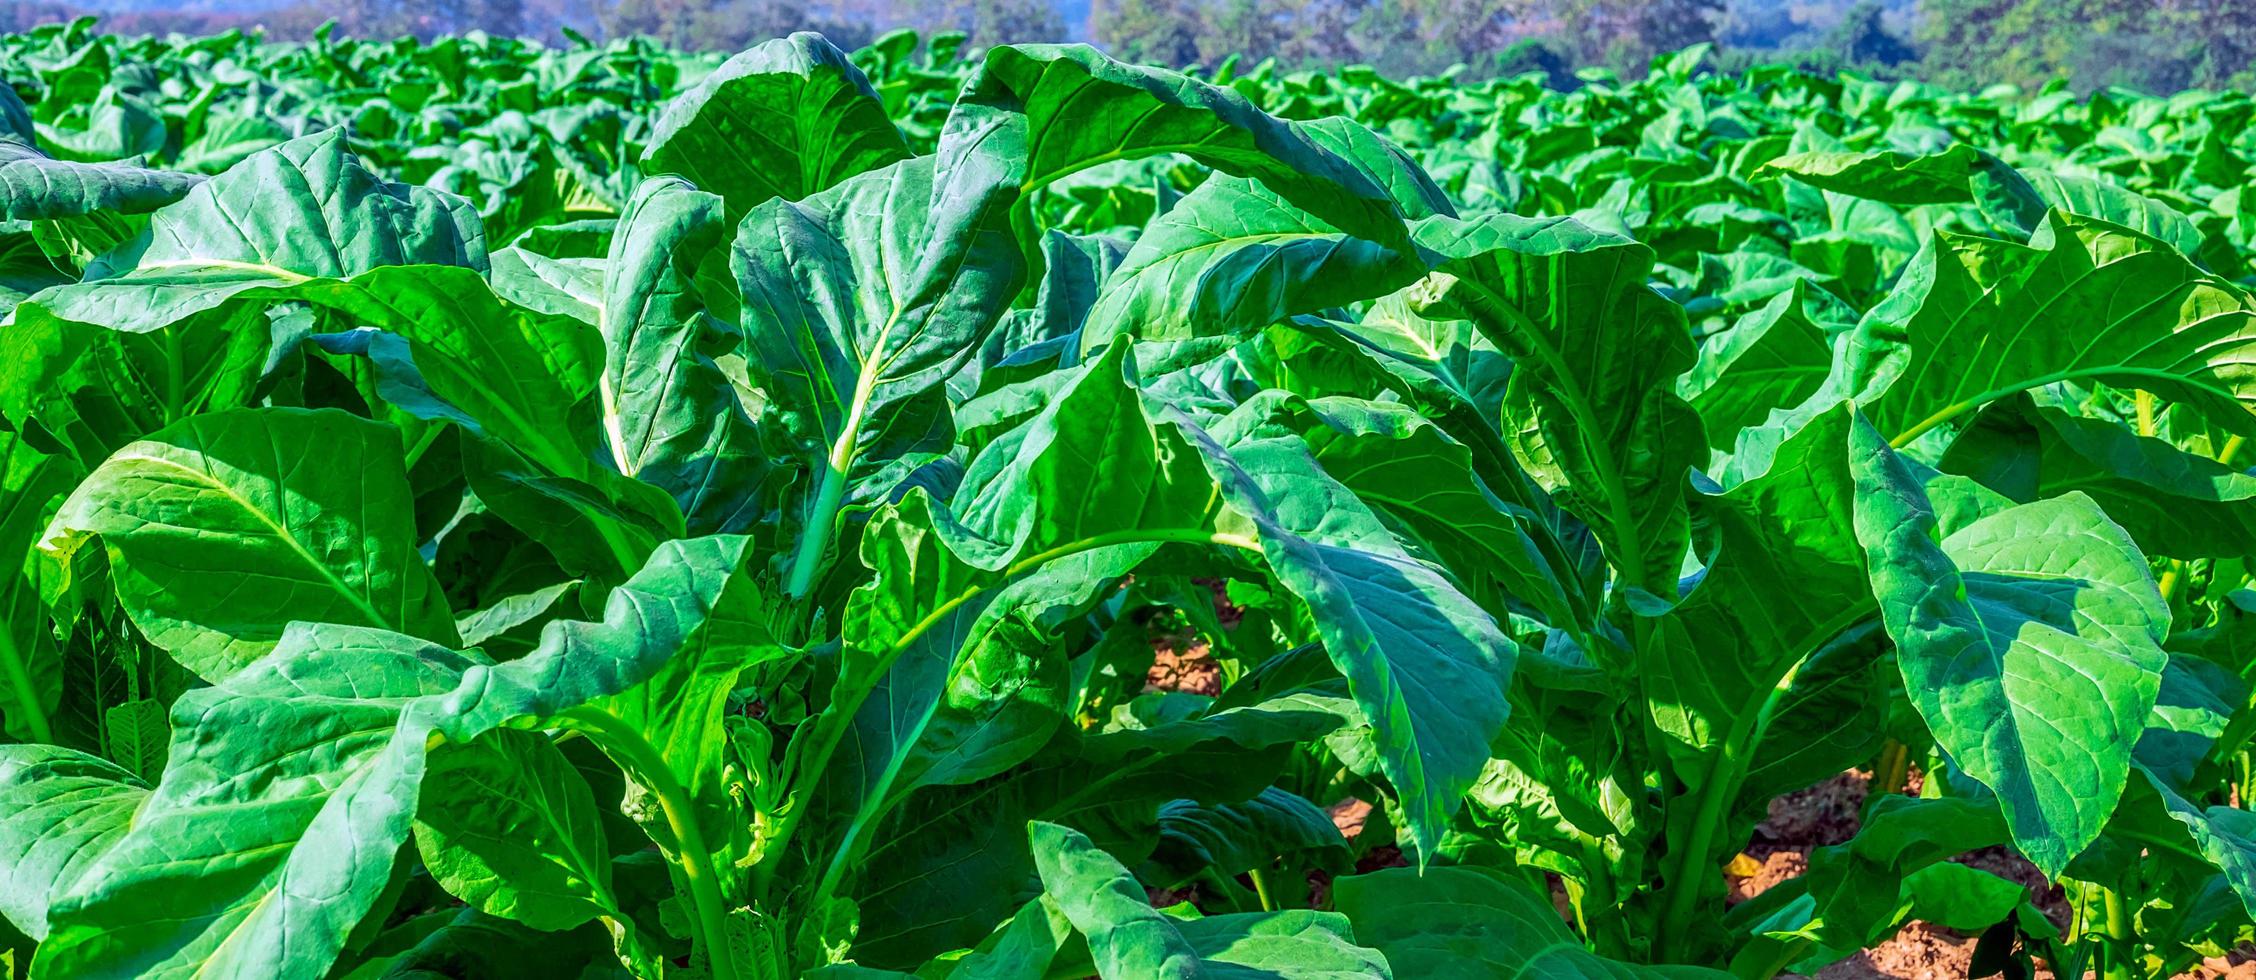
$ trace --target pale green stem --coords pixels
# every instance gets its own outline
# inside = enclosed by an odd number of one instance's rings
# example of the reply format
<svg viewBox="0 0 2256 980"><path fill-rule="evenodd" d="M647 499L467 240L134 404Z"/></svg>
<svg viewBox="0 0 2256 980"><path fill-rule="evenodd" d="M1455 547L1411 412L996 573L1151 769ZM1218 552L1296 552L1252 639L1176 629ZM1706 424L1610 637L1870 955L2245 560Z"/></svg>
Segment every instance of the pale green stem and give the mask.
<svg viewBox="0 0 2256 980"><path fill-rule="evenodd" d="M2107 938L2102 975L2106 980L2134 980L2133 961L2136 955L2134 930L2126 901L2118 890L2111 888L2102 888L2102 897L2105 913L2105 926Z"/></svg>
<svg viewBox="0 0 2256 980"><path fill-rule="evenodd" d="M1003 586L1049 562L1099 548L1138 543L1176 543L1221 545L1261 553L1260 542L1242 536L1196 529L1167 529L1112 532L1069 542L1022 559L1009 566L995 579L969 588L932 610L879 655L874 665L854 687L843 689L822 714L842 719L840 723L825 725L798 769L801 779L819 780L846 729L845 719L851 719L895 662L927 632L942 623L960 607L984 593ZM764 894L809 806L808 799L795 799L766 847L768 856L755 873ZM859 832L871 814L858 813L823 876L810 907L818 907L834 893L853 854L859 851ZM865 812L883 800L864 805Z"/></svg>
<svg viewBox="0 0 2256 980"><path fill-rule="evenodd" d="M1262 912L1273 912L1279 910L1277 902L1273 897L1269 885L1267 870L1259 867L1248 870L1248 876L1253 885Z"/></svg>
<svg viewBox="0 0 2256 980"><path fill-rule="evenodd" d="M566 711L563 718L584 728L607 751L618 755L658 802L676 842L682 876L687 884L699 944L705 951L714 980L737 980L741 976L725 925L729 909L719 890L719 878L688 793L656 749L637 731L618 718L602 710L583 707Z"/></svg>
<svg viewBox="0 0 2256 980"><path fill-rule="evenodd" d="M802 532L787 585L787 594L795 599L804 597L812 587L813 580L831 536L845 489L846 475L842 466L834 463L827 468L812 510Z"/></svg>
<svg viewBox="0 0 2256 980"><path fill-rule="evenodd" d="M1753 754L1806 659L1789 667L1753 712L1744 712L1726 736L1700 792L1693 823L1678 849L1670 855L1672 865L1666 878L1667 905L1657 927L1656 947L1664 957L1681 958L1682 952L1678 948L1690 926L1697 900L1716 871L1709 852L1752 763Z"/></svg>

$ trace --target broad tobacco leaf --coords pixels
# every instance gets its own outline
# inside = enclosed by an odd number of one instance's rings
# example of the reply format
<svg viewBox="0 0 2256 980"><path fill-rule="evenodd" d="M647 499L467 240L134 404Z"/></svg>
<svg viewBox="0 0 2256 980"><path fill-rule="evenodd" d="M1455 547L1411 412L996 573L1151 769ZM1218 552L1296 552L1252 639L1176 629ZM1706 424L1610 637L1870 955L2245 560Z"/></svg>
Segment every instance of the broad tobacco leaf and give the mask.
<svg viewBox="0 0 2256 980"><path fill-rule="evenodd" d="M1788 176L1816 187L1856 197L1905 206L1971 202L1973 195L1969 185L1979 171L2011 172L2011 168L1988 153L1969 144L1957 144L1940 153L1917 154L1894 151L1863 151L1829 150L1787 154L1765 163L1756 176Z"/></svg>
<svg viewBox="0 0 2256 980"><path fill-rule="evenodd" d="M1700 415L1713 448L1727 450L1740 431L1762 423L1771 410L1799 405L1821 387L1833 363L1830 335L1848 327L1845 321L1854 318L1844 306L1804 280L1796 280L1795 285L1758 309L1738 319L1725 333L1703 339L1699 360L1679 383L1678 390ZM1845 317L1842 322L1819 319L1828 315Z"/></svg>
<svg viewBox="0 0 2256 980"><path fill-rule="evenodd" d="M199 175L171 172L123 163L84 163L54 160L25 139L0 135L0 220L54 219L105 212L125 214L145 213L177 200L205 179Z"/></svg>
<svg viewBox="0 0 2256 980"><path fill-rule="evenodd" d="M2238 557L2256 551L2256 478L2210 458L2186 452L2165 440L2140 435L2117 422L2077 416L2055 407L2038 406L2024 396L1992 403L1954 440L1939 462L1940 469L1969 476L2016 501L2029 502L2077 489L2090 496L2149 554L2185 559Z"/></svg>
<svg viewBox="0 0 2256 980"><path fill-rule="evenodd" d="M1609 960L1589 952L1561 919L1549 899L1522 882L1507 880L1503 873L1476 867L1441 867L1419 871L1398 868L1339 878L1334 885L1334 907L1352 923L1354 937L1383 954L1395 977L1431 977L1440 980L1484 980L1528 976L1622 980L1722 980L1729 973L1687 966L1642 966Z"/></svg>
<svg viewBox="0 0 2256 980"><path fill-rule="evenodd" d="M2096 219L2053 211L2026 246L1988 239L1944 235L1910 266L1891 297L1868 313L1857 334L1864 353L1858 399L1881 434L1898 447L1995 400L2061 381L2146 390L2189 407L2231 431L2256 434L2256 376L2247 353L2256 343L2256 305L2241 289L2198 268L2164 243Z"/></svg>
<svg viewBox="0 0 2256 980"><path fill-rule="evenodd" d="M769 399L764 425L808 474L816 489L797 518L809 524L809 549L824 543L841 500L888 493L909 467L945 449L949 427L944 405L932 395L979 347L1019 287L1024 268L998 214L984 209L977 190L922 156L851 178L802 201L771 200L752 209L738 227L731 264L743 294L745 362L753 382ZM822 555L801 553L794 566L802 590Z"/></svg>
<svg viewBox="0 0 2256 980"><path fill-rule="evenodd" d="M1083 349L1099 349L1121 334L1162 341L1214 337L1235 338L1297 314L1341 306L1412 283L1425 269L1408 250L1350 236L1293 205L1264 183L1220 174L1210 178L1146 228L1124 260L1106 280L1084 328Z"/></svg>
<svg viewBox="0 0 2256 980"><path fill-rule="evenodd" d="M1937 540L1937 510L1903 458L1879 448L1878 434L1860 426L1853 458L1858 484L1857 531L1888 633L1895 641L1906 690L1939 745L1963 771L1996 792L2017 849L2049 878L2099 836L2130 773L2132 750L2156 701L2166 657L2160 646L2171 617L2136 546L2090 497L2077 492L1984 515Z"/></svg>
<svg viewBox="0 0 2256 980"><path fill-rule="evenodd" d="M729 59L689 90L676 97L657 118L641 160L645 174L678 174L725 198L727 218L733 222L759 203L776 198L796 202L847 178L907 159L910 151L865 75L837 48L819 34L800 32L764 42Z"/></svg>
<svg viewBox="0 0 2256 980"><path fill-rule="evenodd" d="M735 328L718 317L705 290L717 285L718 266L727 260L726 236L732 226L723 220L720 200L673 179L645 180L621 218L603 274L601 327L606 353L599 389L604 433L618 471L668 490L695 533L742 532L763 516L758 484L766 471L752 422L715 357L732 351L739 339Z"/></svg>
<svg viewBox="0 0 2256 980"><path fill-rule="evenodd" d="M6 334L10 365L3 408L12 419L37 415L54 428L89 427L94 458L190 413L248 405L268 356L266 336L244 325L246 309L288 300L304 301L356 326L374 326L407 338L422 379L436 395L491 434L563 477L586 480L589 465L572 417L573 406L595 390L603 350L593 329L571 319L513 307L498 299L480 275L488 263L477 219L457 198L381 181L345 149L341 132L332 130L264 151L151 216L148 234L133 247L107 257L109 275L45 291L17 310L18 328ZM81 403L58 403L56 386Z"/></svg>
<svg viewBox="0 0 2256 980"><path fill-rule="evenodd" d="M1085 45L1017 45L993 48L959 94L936 151L943 169L964 167L973 159L1000 170L995 186L1011 198L1103 162L1176 151L1225 174L1260 181L1283 200L1345 234L1406 252L1407 235L1394 197L1361 166L1333 152L1306 125L1264 114L1243 95L1167 70L1122 64Z"/></svg>
<svg viewBox="0 0 2256 980"><path fill-rule="evenodd" d="M91 868L124 835L149 794L148 785L131 772L100 758L57 745L18 744L0 747L0 846L11 856L0 870L0 912L18 929L35 941L47 938L49 908L56 898L72 891Z"/></svg>
<svg viewBox="0 0 2256 980"><path fill-rule="evenodd" d="M1411 288L1411 306L1422 315L1466 318L1516 362L1501 406L1511 448L1530 476L1566 510L1590 525L1626 584L1665 597L1686 541L1685 489L1688 472L1701 461L1704 445L1699 416L1676 392L1677 377L1694 366L1695 352L1682 309L1646 285L1654 254L1643 244L1595 231L1570 218L1532 219L1506 214L1464 221L1434 216L1417 224L1418 245L1442 256L1434 274Z"/></svg>
<svg viewBox="0 0 2256 980"><path fill-rule="evenodd" d="M412 500L397 430L332 409L247 409L194 416L125 447L93 471L62 504L39 545L66 578L77 550L95 539L107 551L119 600L144 635L205 680L220 681L270 652L292 622L334 623L395 631L445 645L458 643L451 612L416 544Z"/></svg>
<svg viewBox="0 0 2256 980"><path fill-rule="evenodd" d="M1064 718L1065 663L1050 644L1058 609L1085 605L1169 541L1203 542L1210 536L1212 484L1174 428L1147 421L1138 394L1126 378L1126 343L1085 366L1042 412L993 443L972 462L952 509L940 508L921 489L879 514L862 538L862 559L877 575L852 595L847 611L841 691L872 690L841 747L838 778L850 780L856 832L916 785L967 783L1001 772L1038 750ZM826 715L821 725L846 722Z"/></svg>
<svg viewBox="0 0 2256 980"><path fill-rule="evenodd" d="M1268 976L1284 978L1391 978L1388 961L1377 951L1355 945L1347 918L1336 913L1295 910L1175 919L1152 907L1141 884L1117 861L1079 832L1057 824L1035 821L1027 828L1046 894L1072 926L1087 939L1098 975L1108 980L1176 976Z"/></svg>
<svg viewBox="0 0 2256 980"><path fill-rule="evenodd" d="M211 686L186 693L173 705L174 741L164 777L102 854L47 909L51 931L37 952L39 970L50 975L198 976L215 973L312 978L325 975L357 923L375 904L419 810L428 773L447 773L468 761L452 753L481 751L480 737L504 728L538 730L607 698L634 695L688 649L749 641L743 539L705 538L665 545L637 577L613 592L601 622L554 624L532 655L501 665L392 632L356 626L301 624L291 627L273 654ZM463 860L483 860L504 879L469 896L486 906L563 922L529 903L553 890L554 872L508 866L499 853L474 848L471 856L440 864L441 875L459 873ZM462 813L443 792L433 797L440 830L461 826ZM601 900L600 880L581 879L573 894L589 902ZM10 862L41 859L37 850L10 854ZM121 778L120 794L137 784Z"/></svg>
<svg viewBox="0 0 2256 980"><path fill-rule="evenodd" d="M1719 494L1701 494L1694 499L1706 571L1683 601L1660 621L1660 640L1650 647L1644 667L1648 708L1672 751L1684 753L1681 773L1696 790L1709 778L1741 779L1802 668L1824 646L1878 613L1854 529L1858 498L1850 461L1854 411L1845 403L1812 421L1787 441L1766 473ZM1710 771L1708 766L1736 767L1736 771Z"/></svg>
<svg viewBox="0 0 2256 980"><path fill-rule="evenodd" d="M1259 405L1224 420L1212 435L1182 420L1177 423L1197 449L1232 516L1220 525L1248 527L1276 581L1305 604L1329 656L1374 730L1378 768L1393 785L1404 807L1403 848L1423 860L1430 857L1445 823L1480 772L1509 710L1504 696L1519 652L1491 614L1467 597L1435 566L1409 552L1372 508L1323 472L1304 441L1270 427Z"/></svg>

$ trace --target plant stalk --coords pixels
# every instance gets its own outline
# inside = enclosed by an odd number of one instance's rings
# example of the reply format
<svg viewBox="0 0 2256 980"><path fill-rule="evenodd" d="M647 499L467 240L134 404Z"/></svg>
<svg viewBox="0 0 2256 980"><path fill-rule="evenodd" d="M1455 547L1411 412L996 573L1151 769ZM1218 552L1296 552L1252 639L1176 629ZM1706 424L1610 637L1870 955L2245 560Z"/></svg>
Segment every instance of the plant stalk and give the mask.
<svg viewBox="0 0 2256 980"><path fill-rule="evenodd" d="M2126 901L2118 890L2111 888L2101 888L2101 894L2104 907L2106 938L2105 962L2102 967L2102 977L2106 980L2135 980L2133 961L2136 953L2134 931Z"/></svg>
<svg viewBox="0 0 2256 980"><path fill-rule="evenodd" d="M1248 870L1248 876L1253 886L1261 911L1266 912L1279 911L1278 905L1272 894L1267 869L1257 867Z"/></svg>
<svg viewBox="0 0 2256 980"><path fill-rule="evenodd" d="M840 689L818 719L817 733L796 771L803 780L819 780L855 714L901 655L963 605L988 591L1001 588L1047 563L1103 547L1144 543L1173 543L1221 545L1262 553L1260 542L1242 536L1198 529L1162 529L1113 532L1073 541L1018 560L988 583L972 586L927 614L877 656L873 666L850 684L842 677ZM765 845L767 853L754 873L757 893L764 896L771 887L779 865L811 804L804 794L796 794L791 807ZM818 907L842 884L844 872L859 847L859 833L872 813L858 813L818 884L811 907Z"/></svg>
<svg viewBox="0 0 2256 980"><path fill-rule="evenodd" d="M1700 789L1693 822L1680 850L1673 850L1665 884L1668 901L1658 925L1655 949L1668 962L1680 961L1685 958L1681 949L1703 886L1716 871L1710 851L1750 768L1755 751L1790 687L1807 661L1806 656L1789 667L1753 711L1742 712L1740 721L1732 727Z"/></svg>
<svg viewBox="0 0 2256 980"><path fill-rule="evenodd" d="M642 735L608 712L585 707L568 710L563 718L584 726L603 748L620 756L658 801L677 846L682 876L687 885L699 947L704 948L713 980L739 980L743 975L735 961L735 949L727 942L726 919L729 909L720 892L719 879L688 794L656 749Z"/></svg>
<svg viewBox="0 0 2256 980"><path fill-rule="evenodd" d="M807 521L803 527L786 588L787 595L794 600L804 598L810 589L832 534L847 483L844 465L834 458L826 470L814 504Z"/></svg>
<svg viewBox="0 0 2256 980"><path fill-rule="evenodd" d="M1869 790L1870 795L1900 794L1908 778L1909 752L1907 745L1891 737L1885 743L1874 771Z"/></svg>

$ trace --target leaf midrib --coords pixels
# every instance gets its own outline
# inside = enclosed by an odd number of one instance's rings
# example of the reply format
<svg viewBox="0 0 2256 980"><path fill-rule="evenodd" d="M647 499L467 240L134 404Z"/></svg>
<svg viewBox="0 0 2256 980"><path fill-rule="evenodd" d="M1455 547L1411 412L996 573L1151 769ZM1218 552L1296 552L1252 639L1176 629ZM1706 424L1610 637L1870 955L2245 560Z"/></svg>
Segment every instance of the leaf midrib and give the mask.
<svg viewBox="0 0 2256 980"><path fill-rule="evenodd" d="M288 549L332 586L335 592L366 617L370 626L387 629L399 628L405 633L404 622L398 624L390 623L369 603L319 561L301 544L290 530L277 523L245 497L206 472L163 457L134 453L121 453L118 459L143 462L178 471L190 477L192 481L217 492L240 507L257 521L268 528L272 536L284 543ZM284 492L277 483L277 492Z"/></svg>

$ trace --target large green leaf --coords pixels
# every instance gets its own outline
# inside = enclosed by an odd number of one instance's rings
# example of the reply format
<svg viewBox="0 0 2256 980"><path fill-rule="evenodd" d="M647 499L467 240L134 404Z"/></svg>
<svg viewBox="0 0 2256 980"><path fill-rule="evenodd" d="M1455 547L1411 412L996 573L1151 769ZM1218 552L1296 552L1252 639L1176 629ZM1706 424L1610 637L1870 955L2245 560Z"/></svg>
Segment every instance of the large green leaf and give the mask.
<svg viewBox="0 0 2256 980"><path fill-rule="evenodd" d="M1216 174L1147 226L1125 259L1106 280L1084 328L1083 349L1098 349L1120 334L1161 341L1239 336L1299 313L1309 313L1381 295L1407 284L1425 271L1414 255L1346 234L1293 205L1272 188L1253 180Z"/></svg>
<svg viewBox="0 0 2256 980"><path fill-rule="evenodd" d="M1258 180L1286 202L1346 234L1402 250L1407 241L1399 209L1390 193L1354 163L1323 147L1302 125L1264 114L1242 95L1168 70L1126 65L1083 45L1018 45L993 48L963 87L941 135L938 153L943 170L979 166L999 168L998 188L1010 196L1022 194L1106 161L1177 152L1226 174Z"/></svg>
<svg viewBox="0 0 2256 980"><path fill-rule="evenodd" d="M769 399L768 415L815 490L796 517L806 525L801 551L792 558L791 593L805 594L824 558L838 507L858 486L880 474L902 475L895 463L943 448L948 418L932 397L991 331L1024 276L1020 258L997 213L952 173L936 173L932 158L917 158L861 175L801 202L769 201L751 210L739 227L731 263L742 290L747 370Z"/></svg>
<svg viewBox="0 0 2256 980"><path fill-rule="evenodd" d="M1801 668L1822 647L1878 613L1854 528L1857 496L1850 463L1852 429L1860 424L1849 407L1843 404L1811 421L1780 448L1768 471L1722 493L1694 498L1706 571L1686 597L1661 622L1659 643L1644 651L1647 707L1671 750L1690 763L1680 773L1697 790L1710 778L1741 779Z"/></svg>
<svg viewBox="0 0 2256 980"><path fill-rule="evenodd" d="M538 733L504 729L488 733L465 745L450 745L430 754L416 818L415 842L426 869L448 892L481 911L547 931L561 931L622 908L611 889L610 858L589 787L547 737Z"/></svg>
<svg viewBox="0 0 2256 980"><path fill-rule="evenodd" d="M296 140L257 155L151 216L149 236L138 251L109 257L113 274L44 292L17 310L18 327L7 334L8 371L0 377L0 405L13 417L55 415L57 394L115 404L98 416L81 403L68 414L107 428L89 434L102 453L191 413L247 405L266 355L266 332L254 328L243 307L295 299L313 304L352 326L374 326L409 338L422 378L441 399L558 474L585 480L588 456L571 420L574 405L594 391L603 356L597 332L572 319L515 308L498 300L479 274L487 262L475 215L456 199L376 179L333 132Z"/></svg>
<svg viewBox="0 0 2256 980"><path fill-rule="evenodd" d="M1411 288L1412 306L1425 315L1467 318L1516 361L1503 402L1507 438L1526 471L1567 510L1590 525L1627 584L1664 596L1683 552L1687 533L1684 497L1687 475L1703 455L1699 416L1675 391L1676 378L1694 365L1695 354L1682 309L1645 285L1654 259L1649 248L1566 219L1497 215L1465 222L1438 216L1418 223L1418 244L1444 257L1435 273Z"/></svg>
<svg viewBox="0 0 2256 980"><path fill-rule="evenodd" d="M1904 206L1969 202L1973 197L1968 185L1977 173L2010 172L2010 168L1991 155L1969 144L1956 144L1941 152L1928 154L1881 151L1820 150L1788 154L1765 163L1757 175L1786 175L1827 191Z"/></svg>
<svg viewBox="0 0 2256 980"><path fill-rule="evenodd" d="M1532 976L1597 980L1635 980L1639 978L1722 978L1728 974L1694 967L1641 966L1609 960L1589 952L1564 923L1550 901L1524 882L1508 881L1501 873L1470 867L1443 867L1424 870L1392 869L1341 878L1334 882L1334 906L1352 923L1356 938L1378 950L1398 977L1431 977L1437 980L1504 980Z"/></svg>
<svg viewBox="0 0 2256 980"><path fill-rule="evenodd" d="M59 746L22 744L0 747L0 847L9 856L0 867L0 911L18 929L35 940L47 937L50 906L58 896L69 893L127 831L150 790L136 775L105 760Z"/></svg>
<svg viewBox="0 0 2256 980"><path fill-rule="evenodd" d="M818 34L802 32L762 43L729 59L689 90L676 97L657 118L641 160L646 174L678 174L724 199L730 221L768 199L800 200L852 176L906 159L909 150L866 77L840 50Z"/></svg>
<svg viewBox="0 0 2256 980"><path fill-rule="evenodd" d="M1804 280L1796 280L1794 286L1757 310L1740 318L1728 330L1704 339L1697 364L1680 380L1679 391L1702 417L1712 447L1728 450L1741 429L1761 424L1771 410L1799 405L1821 386L1833 362L1829 334L1839 328L1819 317L1847 312L1844 306Z"/></svg>
<svg viewBox="0 0 2256 980"><path fill-rule="evenodd" d="M2256 552L2256 478L2206 457L2186 453L2163 439L2141 436L2117 422L2075 416L2057 408L2037 406L2027 398L2008 398L1983 411L1946 451L1939 464L1945 471L1964 474L2017 501L2026 502L2075 490L2091 496L2147 553L2184 559L2233 557Z"/></svg>
<svg viewBox="0 0 2256 980"><path fill-rule="evenodd" d="M1876 427L1899 447L1992 401L2026 390L2064 382L2143 389L2185 404L2230 430L2256 434L2256 380L2247 355L2256 342L2256 306L2238 287L2205 273L2161 242L2094 219L2054 211L2026 247L1994 240L1948 236L1921 254L1887 302L1873 310L1860 330L1875 337L1874 360L1862 369L1871 380L1858 396Z"/></svg>
<svg viewBox="0 0 2256 980"><path fill-rule="evenodd" d="M144 634L206 680L222 680L270 651L292 621L325 622L393 630L444 644L456 643L452 613L417 548L412 500L396 430L333 410L251 409L193 417L119 451L89 475L61 506L40 545L67 571L76 550L95 537L107 551L119 599Z"/></svg>
<svg viewBox="0 0 2256 980"><path fill-rule="evenodd" d="M2189 800L2149 772L2148 780L2169 816L2178 822L2190 837L2199 854L2222 873L2226 882L2245 910L2256 910L2256 816L2245 809L2226 805L2202 806Z"/></svg>
<svg viewBox="0 0 2256 980"><path fill-rule="evenodd" d="M1769 470L1721 494L1696 494L1692 509L1706 570L1687 596L1656 624L1654 640L1639 649L1644 705L1685 790L1668 801L1669 899L1662 948L1681 954L1699 930L1690 919L1724 896L1719 868L1741 846L1753 817L1749 807L1802 783L1762 784L1754 778L1758 765L1770 764L1817 779L1859 762L1868 747L1864 713L1855 709L1862 690L1829 697L1828 682L1842 678L1860 687L1876 676L1867 668L1882 650L1868 639L1878 613L1854 529L1857 494L1851 468L1852 429L1863 425L1845 403L1811 421L1779 448Z"/></svg>
<svg viewBox="0 0 2256 980"><path fill-rule="evenodd" d="M2192 220L2167 204L2136 192L2106 178L2058 174L2041 170L2022 170L2022 175L2050 205L2063 211L2089 216L2125 227L2166 243L2189 258L2200 256L2204 249L2204 237Z"/></svg>
<svg viewBox="0 0 2256 980"><path fill-rule="evenodd" d="M294 625L274 654L210 687L184 694L174 707L175 745L164 777L135 817L130 829L49 913L54 929L37 954L46 975L198 976L215 974L318 978L327 972L356 923L376 903L415 816L433 751L452 751L499 727L540 728L601 698L632 693L688 648L744 642L743 539L707 538L666 545L636 578L613 592L602 622L558 624L528 657L499 666L391 632L356 626Z"/></svg>
<svg viewBox="0 0 2256 980"><path fill-rule="evenodd" d="M2018 850L2050 877L2098 836L2124 788L2132 749L2156 700L2166 656L2159 647L2171 617L2135 544L2089 497L2076 492L1981 517L1938 541L1936 510L1902 458L1880 448L1872 430L1859 428L1854 455L1859 496L1856 526L1888 633L1895 640L1906 690L1939 745L1964 771L1996 792Z"/></svg>
<svg viewBox="0 0 2256 980"><path fill-rule="evenodd" d="M1345 917L1332 913L1299 911L1236 914L1187 920L1174 919L1151 907L1143 889L1122 865L1076 830L1036 820L1028 826L1035 858L1046 892L1077 931L1086 936L1099 975L1109 980L1158 977L1309 978L1392 977L1387 961L1378 952L1354 945Z"/></svg>
<svg viewBox="0 0 2256 980"><path fill-rule="evenodd" d="M762 516L756 485L764 470L756 433L732 385L713 358L735 346L736 332L715 317L700 289L700 271L726 258L725 237L731 226L723 221L719 199L667 178L644 181L620 222L604 272L601 321L606 357L600 388L604 429L618 471L668 490L688 520L691 532L742 531Z"/></svg>
<svg viewBox="0 0 2256 980"><path fill-rule="evenodd" d="M1225 421L1220 439L1184 423L1230 511L1219 526L1249 528L1277 582L1304 603L1326 650L1374 731L1378 767L1397 791L1404 811L1404 849L1425 860L1489 756L1489 746L1509 712L1504 696L1519 652L1492 615L1463 594L1439 569L1407 551L1380 516L1325 474L1301 439L1270 430L1258 405Z"/></svg>
<svg viewBox="0 0 2256 980"><path fill-rule="evenodd" d="M1086 365L1040 414L993 443L972 462L951 511L939 507L920 489L878 515L862 537L862 560L877 576L851 596L845 618L843 671L832 701L862 705L844 735L836 778L847 783L854 806L845 853L868 845L861 835L899 796L920 785L966 783L999 773L1037 751L1065 718L1066 664L1052 646L1057 610L1083 606L1170 541L1203 542L1210 538L1212 484L1174 428L1147 421L1137 392L1127 380L1126 343ZM824 726L847 722L825 713Z"/></svg>
<svg viewBox="0 0 2256 980"><path fill-rule="evenodd" d="M246 266L280 268L310 277L341 278L379 266L425 264L486 267L483 233L467 202L428 189L385 181L366 168L348 149L343 129L332 129L292 141L252 156L220 178L200 183L178 203L152 213L146 244L134 253L114 259L120 271L173 272L200 266Z"/></svg>
<svg viewBox="0 0 2256 980"><path fill-rule="evenodd" d="M0 220L53 219L106 211L130 214L150 211L179 199L204 179L200 175L167 172L123 163L78 163L53 160L28 143L11 137L0 137Z"/></svg>
<svg viewBox="0 0 2256 980"><path fill-rule="evenodd" d="M1523 605L1535 609L1556 627L1577 632L1592 616L1582 598L1537 542L1544 533L1530 513L1505 505L1473 469L1472 452L1408 405L1335 396L1304 400L1266 392L1247 402L1249 407L1265 400L1276 405L1276 419L1295 428L1327 475L1351 491L1364 504L1394 520L1401 533L1454 578L1462 590L1500 617Z"/></svg>

